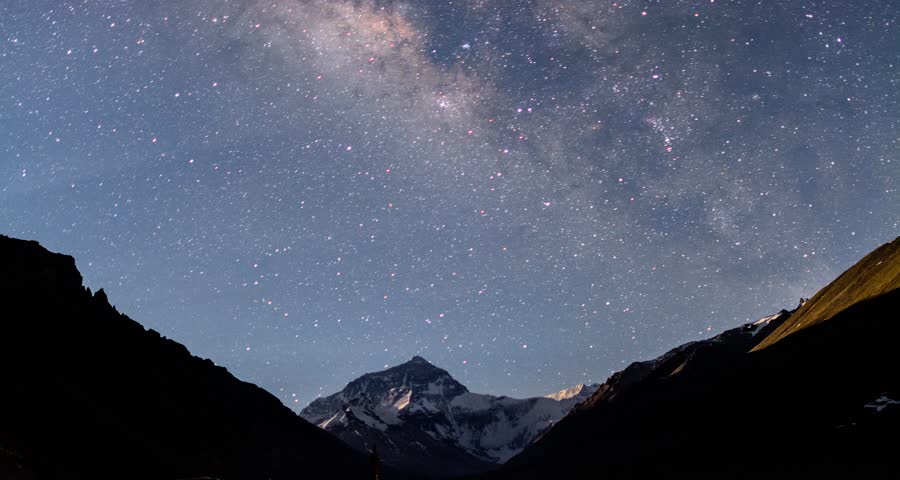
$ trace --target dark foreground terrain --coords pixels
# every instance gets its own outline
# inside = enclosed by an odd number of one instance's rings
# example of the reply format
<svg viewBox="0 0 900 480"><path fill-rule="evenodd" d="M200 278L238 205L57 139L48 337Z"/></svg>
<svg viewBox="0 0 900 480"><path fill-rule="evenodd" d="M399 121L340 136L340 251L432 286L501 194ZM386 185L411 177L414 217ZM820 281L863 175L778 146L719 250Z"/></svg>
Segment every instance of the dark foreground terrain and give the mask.
<svg viewBox="0 0 900 480"><path fill-rule="evenodd" d="M93 294L82 286L82 279L71 257L50 253L36 243L0 236L0 413L0 479L55 478L143 478L164 479L191 478L369 478L369 460L325 432L298 417L273 396L254 385L237 380L223 368L191 355L183 346L139 325L110 306L102 290Z"/></svg>
<svg viewBox="0 0 900 480"><path fill-rule="evenodd" d="M611 377L593 395L502 468L477 478L502 479L568 478L895 478L900 470L900 341L900 239L877 249L792 313L787 311L703 341L683 345L655 360L635 363ZM111 307L102 290L94 294L84 288L72 257L51 253L36 243L0 237L0 479L63 478L232 479L373 478L371 459L299 417L262 389L234 378L223 368L191 355L183 346L137 324ZM410 478L384 467L381 479Z"/></svg>
<svg viewBox="0 0 900 480"><path fill-rule="evenodd" d="M900 471L900 290L900 239L877 249L790 315L775 320L738 349L728 338L680 347L658 361L635 365L611 378L596 394L553 428L546 436L509 462L494 478L556 478L585 474L599 478L896 478Z"/></svg>

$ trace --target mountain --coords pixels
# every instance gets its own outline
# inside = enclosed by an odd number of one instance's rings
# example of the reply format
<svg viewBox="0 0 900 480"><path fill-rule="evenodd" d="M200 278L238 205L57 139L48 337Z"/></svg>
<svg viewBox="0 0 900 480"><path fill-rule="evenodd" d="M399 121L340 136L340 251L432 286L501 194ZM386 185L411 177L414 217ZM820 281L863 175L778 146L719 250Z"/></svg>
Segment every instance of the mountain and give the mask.
<svg viewBox="0 0 900 480"><path fill-rule="evenodd" d="M578 384L574 386L551 394L546 395L546 397L557 401L563 401L578 397L577 398L579 402L589 397L592 392L595 391L598 385L589 386L584 384Z"/></svg>
<svg viewBox="0 0 900 480"><path fill-rule="evenodd" d="M484 476L494 479L557 478L588 473L612 479L665 477L684 478L890 478L900 471L900 461L894 452L900 427L900 355L896 354L900 331L900 293L897 274L900 269L900 238L874 251L793 312L784 312L704 341L686 344L652 361L635 363L613 376L563 420L498 471Z"/></svg>
<svg viewBox="0 0 900 480"><path fill-rule="evenodd" d="M773 344L793 333L828 320L847 308L861 301L882 295L900 287L900 242L896 241L884 245L869 254L823 289L801 307L792 318L754 348L760 350Z"/></svg>
<svg viewBox="0 0 900 480"><path fill-rule="evenodd" d="M778 313L727 331L709 339L686 343L667 352L658 358L646 361L634 362L624 370L614 374L589 398L584 401L582 410L589 406L611 401L627 393L631 388L655 381L662 381L680 373L698 361L747 352L760 340L775 330L791 316L791 312L783 310Z"/></svg>
<svg viewBox="0 0 900 480"><path fill-rule="evenodd" d="M435 477L442 477L488 471L520 451L593 392L598 386L579 386L545 397L519 399L472 393L443 370L417 356L404 364L379 372L366 374L351 382L341 391L330 396L317 399L301 412L302 417L330 432L362 452L375 447L386 464Z"/></svg>
<svg viewBox="0 0 900 480"><path fill-rule="evenodd" d="M36 243L0 236L0 443L0 479L66 478L207 479L368 478L373 464L362 452L374 448L386 464L382 478L410 478L393 467L432 477L458 475L494 479L560 478L589 475L607 478L892 478L900 468L895 451L900 425L900 321L900 238L874 251L794 311L783 311L703 341L687 343L653 360L634 363L599 386L578 386L543 397L520 400L472 393L443 370L418 357L396 367L360 377L338 393L312 402L299 417L262 389L236 379L223 368L192 355L183 346L139 325L110 305L104 292L85 289L72 257L51 253Z"/></svg>
<svg viewBox="0 0 900 480"><path fill-rule="evenodd" d="M254 385L237 380L223 368L191 355L183 346L139 325L110 306L102 289L94 294L82 286L82 278L71 257L49 252L37 243L0 236L0 392L0 479L100 478L171 479L204 478L248 479L313 478L369 478L370 460L296 415L273 396Z"/></svg>

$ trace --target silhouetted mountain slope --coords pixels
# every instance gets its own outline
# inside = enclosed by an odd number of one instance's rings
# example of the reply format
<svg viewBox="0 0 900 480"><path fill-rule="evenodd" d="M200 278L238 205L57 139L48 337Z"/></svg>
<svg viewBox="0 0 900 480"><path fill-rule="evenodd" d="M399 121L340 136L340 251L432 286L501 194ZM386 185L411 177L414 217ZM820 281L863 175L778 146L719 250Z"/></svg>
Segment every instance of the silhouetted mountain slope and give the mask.
<svg viewBox="0 0 900 480"><path fill-rule="evenodd" d="M669 351L656 359L634 362L622 371L615 373L589 398L580 404L577 410L589 409L592 405L615 400L633 388L649 382L662 380L680 373L697 361L716 356L725 356L745 353L755 345L760 339L764 338L778 327L791 316L791 312L784 310L778 313L727 331L708 339L686 343Z"/></svg>
<svg viewBox="0 0 900 480"><path fill-rule="evenodd" d="M369 460L320 429L298 417L273 396L251 384L237 380L223 368L191 355L185 347L141 326L110 306L102 290L93 295L82 286L82 279L71 257L50 253L36 243L0 236L0 413L0 478L226 478L230 479L283 478L369 478Z"/></svg>
<svg viewBox="0 0 900 480"><path fill-rule="evenodd" d="M765 348L793 333L825 321L850 306L860 301L878 296L900 287L900 241L896 241L883 245L869 254L820 291L800 308L790 319L761 342L755 349Z"/></svg>
<svg viewBox="0 0 900 480"><path fill-rule="evenodd" d="M886 248L882 247L850 270L837 283L847 287L826 289L816 297L831 306L844 305L840 310L781 337L766 348L748 353L756 344L774 334L760 332L748 341L700 342L676 349L654 362L639 363L612 377L596 394L490 478L552 478L589 474L604 478L816 478L888 478L900 470L900 460L895 453L900 426L900 359L897 347L900 331L900 289L867 296L866 292L884 291L882 276L864 265L878 266L881 272L897 271L897 239ZM804 307L768 327L771 332L781 332L795 316L809 310Z"/></svg>
<svg viewBox="0 0 900 480"><path fill-rule="evenodd" d="M444 370L417 356L405 363L380 372L368 373L352 381L341 391L327 397L318 398L301 412L302 417L320 426L361 451L367 451L375 446L385 463L433 477L444 477L492 470L525 447L594 391L598 386L577 386L549 396L523 399L472 393Z"/></svg>

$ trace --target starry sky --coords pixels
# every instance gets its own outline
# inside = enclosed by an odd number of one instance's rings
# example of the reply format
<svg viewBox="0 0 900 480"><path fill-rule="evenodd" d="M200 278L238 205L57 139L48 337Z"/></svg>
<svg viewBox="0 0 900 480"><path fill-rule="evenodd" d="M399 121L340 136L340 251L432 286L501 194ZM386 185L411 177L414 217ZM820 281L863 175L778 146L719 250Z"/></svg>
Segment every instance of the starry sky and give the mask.
<svg viewBox="0 0 900 480"><path fill-rule="evenodd" d="M629 363L797 304L900 229L900 5L891 0L853 1L271 0L115 1L7 0L0 3L0 233L30 239L75 257L89 288L104 288L120 311L266 389L297 410L318 395L337 391L357 375L400 363L417 354L444 368L475 392L520 396L541 395L583 382L598 382Z"/></svg>

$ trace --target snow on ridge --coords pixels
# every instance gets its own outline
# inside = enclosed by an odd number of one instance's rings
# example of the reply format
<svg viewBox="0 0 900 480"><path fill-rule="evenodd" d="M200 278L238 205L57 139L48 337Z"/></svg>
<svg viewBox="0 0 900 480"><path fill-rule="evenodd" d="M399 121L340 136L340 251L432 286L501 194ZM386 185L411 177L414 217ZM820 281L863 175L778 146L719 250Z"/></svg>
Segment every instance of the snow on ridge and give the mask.
<svg viewBox="0 0 900 480"><path fill-rule="evenodd" d="M874 410L875 413L879 413L886 409L886 408L900 406L900 401L891 399L887 393L882 393L879 398L865 405L864 408L871 410Z"/></svg>
<svg viewBox="0 0 900 480"><path fill-rule="evenodd" d="M396 410L402 410L410 404L410 400L413 392L409 390L394 403L393 405Z"/></svg>
<svg viewBox="0 0 900 480"><path fill-rule="evenodd" d="M337 423L342 423L346 418L346 413L343 411L338 411L332 416L326 420L318 424L317 426L323 429L327 429L330 424L337 419Z"/></svg>
<svg viewBox="0 0 900 480"><path fill-rule="evenodd" d="M413 391L405 386L396 388L392 388L385 397L382 398L378 405L372 408L372 413L383 423L387 425L396 425L402 423L400 416L401 412L409 406L411 402Z"/></svg>
<svg viewBox="0 0 900 480"><path fill-rule="evenodd" d="M574 406L593 394L600 385L578 385L547 396L521 399L470 392L445 371L435 367L419 356L406 364L380 372L370 373L349 383L345 389L327 397L317 399L301 412L302 417L340 436L343 431L356 431L362 422L369 428L383 432L391 437L395 431L402 436L401 432L424 433L438 441L461 449L478 458L495 463L502 463L520 452L545 431L569 413Z"/></svg>
<svg viewBox="0 0 900 480"><path fill-rule="evenodd" d="M578 395L584 390L585 386L584 384L577 384L577 385L551 394L545 395L545 398L549 398L558 401L569 399Z"/></svg>
<svg viewBox="0 0 900 480"><path fill-rule="evenodd" d="M749 325L749 329L752 335L752 336L756 336L763 328L769 325L769 323L779 318L785 312L780 312L778 313L764 317L750 324Z"/></svg>
<svg viewBox="0 0 900 480"><path fill-rule="evenodd" d="M389 425L389 424L376 414L363 407L353 406L348 408L347 413L360 420L368 426L381 431L386 431Z"/></svg>
<svg viewBox="0 0 900 480"><path fill-rule="evenodd" d="M752 325L757 326L762 326L766 325L773 320L777 319L781 314L780 312L773 315L767 316L760 319L752 323Z"/></svg>

